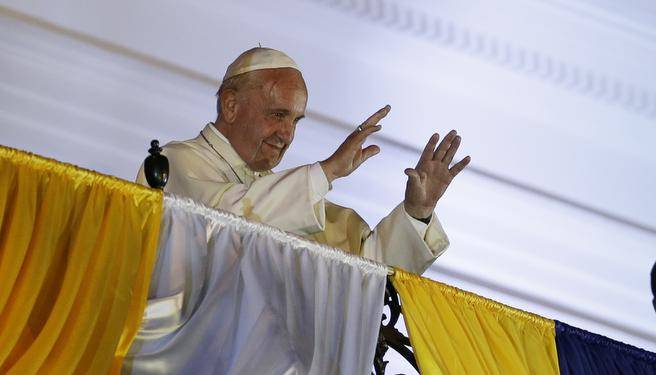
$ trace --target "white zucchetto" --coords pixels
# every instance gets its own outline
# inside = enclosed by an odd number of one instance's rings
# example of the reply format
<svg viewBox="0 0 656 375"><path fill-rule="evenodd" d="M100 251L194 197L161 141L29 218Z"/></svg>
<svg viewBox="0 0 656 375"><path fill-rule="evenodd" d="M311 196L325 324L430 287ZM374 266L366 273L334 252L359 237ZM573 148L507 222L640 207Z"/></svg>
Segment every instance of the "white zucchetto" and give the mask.
<svg viewBox="0 0 656 375"><path fill-rule="evenodd" d="M257 70L281 68L292 68L298 70L300 73L300 68L298 66L289 56L282 52L274 49L260 47L256 47L244 52L229 65L223 78L223 81L235 76L241 74Z"/></svg>

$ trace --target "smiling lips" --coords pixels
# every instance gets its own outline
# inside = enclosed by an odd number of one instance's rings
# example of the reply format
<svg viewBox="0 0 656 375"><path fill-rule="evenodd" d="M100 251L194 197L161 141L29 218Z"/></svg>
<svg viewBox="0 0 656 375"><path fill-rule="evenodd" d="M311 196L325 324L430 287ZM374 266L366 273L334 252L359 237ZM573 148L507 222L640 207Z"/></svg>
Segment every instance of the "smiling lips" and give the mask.
<svg viewBox="0 0 656 375"><path fill-rule="evenodd" d="M285 144L283 143L278 144L266 142L263 143L265 143L271 147L276 149L281 150L285 147Z"/></svg>

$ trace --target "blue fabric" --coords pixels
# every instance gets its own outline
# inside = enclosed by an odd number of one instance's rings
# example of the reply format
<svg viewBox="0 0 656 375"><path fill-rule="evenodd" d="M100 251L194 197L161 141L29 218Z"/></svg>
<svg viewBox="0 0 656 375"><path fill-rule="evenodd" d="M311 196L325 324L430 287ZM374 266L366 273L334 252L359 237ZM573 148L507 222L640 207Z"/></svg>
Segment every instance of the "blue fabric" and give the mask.
<svg viewBox="0 0 656 375"><path fill-rule="evenodd" d="M556 340L560 371L561 375L599 374L656 374L656 354L642 349L625 344L614 340L556 321Z"/></svg>

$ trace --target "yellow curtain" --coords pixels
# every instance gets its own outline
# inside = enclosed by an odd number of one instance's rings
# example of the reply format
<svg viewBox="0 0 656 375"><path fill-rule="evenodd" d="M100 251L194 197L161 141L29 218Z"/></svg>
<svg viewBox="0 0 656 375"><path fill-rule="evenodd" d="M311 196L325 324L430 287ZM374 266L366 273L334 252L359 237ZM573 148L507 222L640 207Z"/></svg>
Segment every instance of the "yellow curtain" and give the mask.
<svg viewBox="0 0 656 375"><path fill-rule="evenodd" d="M162 206L162 192L34 155L0 146L0 373L31 374L39 373L58 374L97 374L116 373L138 329L145 306L152 268L155 260Z"/></svg>
<svg viewBox="0 0 656 375"><path fill-rule="evenodd" d="M416 358L422 374L558 374L559 370L555 339L555 321L509 307L465 291L396 269L392 281L401 298L403 315Z"/></svg>

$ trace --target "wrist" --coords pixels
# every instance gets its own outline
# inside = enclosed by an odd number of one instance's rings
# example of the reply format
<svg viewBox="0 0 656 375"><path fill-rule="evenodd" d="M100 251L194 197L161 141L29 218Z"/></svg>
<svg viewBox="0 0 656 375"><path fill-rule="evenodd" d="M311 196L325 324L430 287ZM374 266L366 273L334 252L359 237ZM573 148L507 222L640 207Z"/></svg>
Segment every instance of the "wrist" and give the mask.
<svg viewBox="0 0 656 375"><path fill-rule="evenodd" d="M429 223L432 217L433 212L433 208L419 208L410 206L404 202L404 208L407 214L416 220L421 221L427 224Z"/></svg>
<svg viewBox="0 0 656 375"><path fill-rule="evenodd" d="M414 219L419 221L427 225L429 225L432 217L432 215L429 216L424 218L421 218L412 216Z"/></svg>
<svg viewBox="0 0 656 375"><path fill-rule="evenodd" d="M320 161L319 164L321 167L327 179L329 184L331 184L334 180L336 178L330 166L330 162L327 160L323 160L325 161Z"/></svg>

